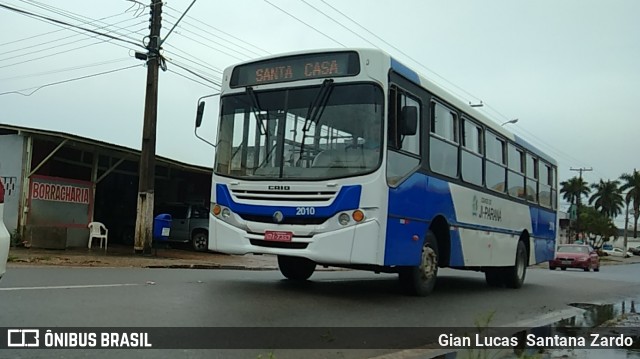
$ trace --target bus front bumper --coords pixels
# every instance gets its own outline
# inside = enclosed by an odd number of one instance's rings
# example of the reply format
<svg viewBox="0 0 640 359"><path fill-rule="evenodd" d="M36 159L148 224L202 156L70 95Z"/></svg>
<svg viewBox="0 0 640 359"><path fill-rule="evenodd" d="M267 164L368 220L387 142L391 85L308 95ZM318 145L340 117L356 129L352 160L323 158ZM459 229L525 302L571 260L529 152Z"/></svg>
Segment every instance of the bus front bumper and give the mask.
<svg viewBox="0 0 640 359"><path fill-rule="evenodd" d="M383 265L384 247L380 245L380 226L376 219L332 231L315 234L309 237L298 238L294 235L291 242L282 242L264 241L264 233L250 233L217 219L213 223L209 244L209 250L223 253L240 255L249 254L266 254L304 257L321 264L362 264Z"/></svg>

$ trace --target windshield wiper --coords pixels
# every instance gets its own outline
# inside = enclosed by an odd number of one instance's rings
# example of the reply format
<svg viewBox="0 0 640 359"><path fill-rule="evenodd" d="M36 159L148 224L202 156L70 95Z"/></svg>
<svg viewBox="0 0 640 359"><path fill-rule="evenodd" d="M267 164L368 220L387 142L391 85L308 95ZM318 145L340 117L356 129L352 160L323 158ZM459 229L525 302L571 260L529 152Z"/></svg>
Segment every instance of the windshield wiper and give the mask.
<svg viewBox="0 0 640 359"><path fill-rule="evenodd" d="M311 125L317 123L321 117L325 109L329 99L331 91L333 88L333 79L325 79L320 87L319 91L314 100L311 104L308 110L303 127L303 135L302 142L300 148L300 158L303 158L306 137Z"/></svg>
<svg viewBox="0 0 640 359"><path fill-rule="evenodd" d="M259 105L257 97L252 87L246 87L246 93L251 103L251 109L258 124L258 128L260 129L261 135L265 135L267 133L267 129L262 114L262 110ZM267 116L266 120L269 121L268 113L267 111Z"/></svg>
<svg viewBox="0 0 640 359"><path fill-rule="evenodd" d="M319 91L316 97L310 106L307 113L303 127L303 131L308 131L311 123L316 123L319 119L324 111L325 108L328 101L331 90L333 87L333 79L325 79L320 87Z"/></svg>

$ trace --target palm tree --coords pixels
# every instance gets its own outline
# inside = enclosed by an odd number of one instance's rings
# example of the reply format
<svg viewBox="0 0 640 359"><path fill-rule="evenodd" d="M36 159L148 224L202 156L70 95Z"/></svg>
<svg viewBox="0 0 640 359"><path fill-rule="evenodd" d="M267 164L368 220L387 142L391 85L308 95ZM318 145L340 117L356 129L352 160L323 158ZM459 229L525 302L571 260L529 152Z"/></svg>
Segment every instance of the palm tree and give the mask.
<svg viewBox="0 0 640 359"><path fill-rule="evenodd" d="M581 196L590 194L590 190L587 182L582 179L577 177L573 177L567 181L560 182L561 187L560 192L565 200L569 202L571 205L576 204L581 205Z"/></svg>
<svg viewBox="0 0 640 359"><path fill-rule="evenodd" d="M622 209L624 201L619 188L620 182L616 180L612 181L609 180L605 182L601 179L599 183L591 186L596 192L590 197L589 202L590 205L594 205L595 209L599 211L606 216L612 219L622 212Z"/></svg>
<svg viewBox="0 0 640 359"><path fill-rule="evenodd" d="M625 182L620 188L621 191L628 191L624 200L633 204L634 227L634 231L633 233L635 239L637 236L638 220L640 216L640 173L634 169L633 174L624 174L619 177Z"/></svg>

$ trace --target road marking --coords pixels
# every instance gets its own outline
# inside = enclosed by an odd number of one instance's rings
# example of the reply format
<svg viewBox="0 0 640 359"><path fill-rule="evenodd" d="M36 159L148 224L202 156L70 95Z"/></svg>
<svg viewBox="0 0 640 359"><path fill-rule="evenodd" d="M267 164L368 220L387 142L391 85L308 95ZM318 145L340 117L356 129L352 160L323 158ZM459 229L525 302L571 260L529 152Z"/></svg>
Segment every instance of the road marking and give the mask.
<svg viewBox="0 0 640 359"><path fill-rule="evenodd" d="M141 284L129 284L114 284L92 285L78 285L56 286L29 287L26 287L0 288L0 291L7 291L28 290L35 290L58 289L71 289L94 288L114 287L131 286L137 286Z"/></svg>

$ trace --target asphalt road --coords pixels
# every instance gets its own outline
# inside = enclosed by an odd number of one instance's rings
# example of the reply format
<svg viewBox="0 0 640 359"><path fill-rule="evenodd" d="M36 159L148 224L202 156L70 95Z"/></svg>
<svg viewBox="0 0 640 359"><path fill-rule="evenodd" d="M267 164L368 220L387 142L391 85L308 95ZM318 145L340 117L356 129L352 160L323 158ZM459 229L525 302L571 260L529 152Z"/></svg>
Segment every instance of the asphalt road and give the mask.
<svg viewBox="0 0 640 359"><path fill-rule="evenodd" d="M435 294L425 298L410 297L403 294L394 275L352 271L316 272L309 283L301 286L289 283L276 271L202 270L106 268L12 267L0 283L0 327L220 327L233 326L256 327L395 327L419 326L442 327L473 327L478 320L494 312L491 325L525 326L537 318L548 318L568 309L568 303L607 302L638 296L640 279L637 274L640 265L604 266L600 273L576 271L553 271L537 268L529 268L525 286L518 290L487 287L482 273L441 270ZM161 352L156 350L134 351L61 350L49 351L12 350L0 353L0 357L133 357L202 357L275 358L300 357L300 351L269 351L259 350L213 351L185 350ZM389 352L368 350L354 351L334 351L321 353L303 351L305 357L368 357Z"/></svg>

